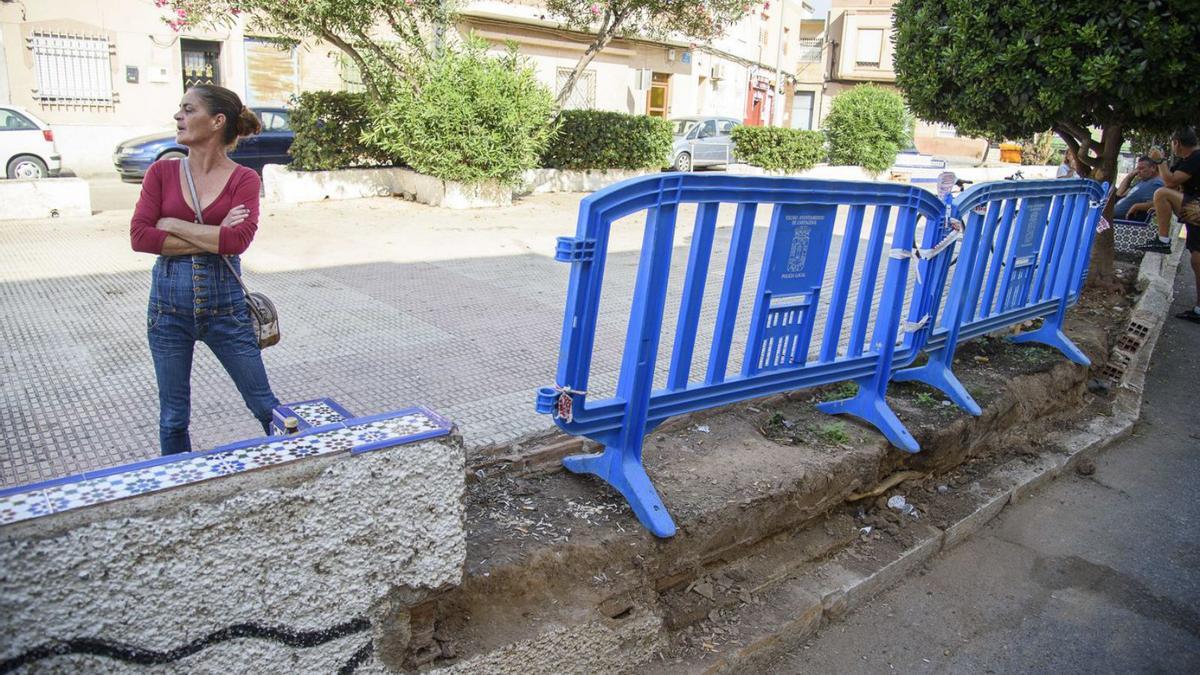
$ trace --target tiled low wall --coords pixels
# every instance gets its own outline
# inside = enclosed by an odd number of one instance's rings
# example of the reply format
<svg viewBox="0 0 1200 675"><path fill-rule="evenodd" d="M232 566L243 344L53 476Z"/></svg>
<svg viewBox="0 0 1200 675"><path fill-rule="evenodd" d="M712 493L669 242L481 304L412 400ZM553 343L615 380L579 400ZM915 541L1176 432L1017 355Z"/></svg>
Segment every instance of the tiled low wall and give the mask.
<svg viewBox="0 0 1200 675"><path fill-rule="evenodd" d="M208 452L158 460L5 492L9 523L0 528L0 673L25 666L28 672L109 672L130 670L136 663L171 672L262 672L262 668L331 673L353 663L370 661L386 624L390 635L408 605L418 603L435 589L459 583L465 552L462 501L465 457L460 445L446 437L450 425L430 411L418 408L375 416L331 421L293 436L256 439ZM24 495L30 512L15 520L10 503L15 495Z"/></svg>

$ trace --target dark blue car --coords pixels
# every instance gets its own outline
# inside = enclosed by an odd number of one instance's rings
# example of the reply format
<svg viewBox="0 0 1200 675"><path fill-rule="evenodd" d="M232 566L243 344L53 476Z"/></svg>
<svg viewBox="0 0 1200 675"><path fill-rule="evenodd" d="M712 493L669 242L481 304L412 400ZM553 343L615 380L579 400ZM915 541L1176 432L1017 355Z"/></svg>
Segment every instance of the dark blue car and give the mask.
<svg viewBox="0 0 1200 675"><path fill-rule="evenodd" d="M289 124L289 111L283 108L257 108L251 108L258 116L262 124L262 133L241 140L229 156L236 162L261 173L264 164L288 164L293 160L288 152L294 136ZM117 146L113 156L113 163L124 181L140 182L151 164L158 159L184 157L187 153L187 148L175 142L175 132L162 132L128 140Z"/></svg>

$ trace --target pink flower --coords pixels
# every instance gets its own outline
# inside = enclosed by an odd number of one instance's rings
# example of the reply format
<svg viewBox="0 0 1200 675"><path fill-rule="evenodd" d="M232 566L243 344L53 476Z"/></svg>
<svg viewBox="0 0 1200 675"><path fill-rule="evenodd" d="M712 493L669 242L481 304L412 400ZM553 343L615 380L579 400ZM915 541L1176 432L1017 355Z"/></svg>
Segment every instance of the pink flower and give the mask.
<svg viewBox="0 0 1200 675"><path fill-rule="evenodd" d="M590 11L594 16L598 16L601 12L601 7L597 4L593 3L590 7Z"/></svg>
<svg viewBox="0 0 1200 675"><path fill-rule="evenodd" d="M182 24L174 20L169 20L171 21L167 21L167 25L175 32L179 32Z"/></svg>
<svg viewBox="0 0 1200 675"><path fill-rule="evenodd" d="M186 19L187 14L186 10L182 9L176 9L176 15L181 19Z"/></svg>
<svg viewBox="0 0 1200 675"><path fill-rule="evenodd" d="M163 7L167 4L168 0L154 0L154 2L155 6L159 8Z"/></svg>
<svg viewBox="0 0 1200 675"><path fill-rule="evenodd" d="M240 15L241 11L240 9L235 7L231 9L231 13L236 16Z"/></svg>

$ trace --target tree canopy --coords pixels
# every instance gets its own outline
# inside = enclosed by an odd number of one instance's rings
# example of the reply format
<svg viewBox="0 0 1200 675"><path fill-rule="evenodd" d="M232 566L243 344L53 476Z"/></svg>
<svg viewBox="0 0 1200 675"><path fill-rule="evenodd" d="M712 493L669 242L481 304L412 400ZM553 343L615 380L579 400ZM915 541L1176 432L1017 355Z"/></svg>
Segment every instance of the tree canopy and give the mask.
<svg viewBox="0 0 1200 675"><path fill-rule="evenodd" d="M440 51L445 33L454 16L456 0L155 0L155 4L166 9L165 22L177 31L188 25L204 27L227 26L245 18L247 29L278 37L281 41L295 43L310 38L323 40L335 46L349 57L360 70L368 90L377 96L382 77L390 73L403 74L406 56L432 56ZM377 28L389 27L393 35L380 37Z"/></svg>
<svg viewBox="0 0 1200 675"><path fill-rule="evenodd" d="M1195 0L901 0L894 7L896 81L914 113L927 120L952 124L967 133L995 138L1019 138L1053 128L1096 176L1111 180L1124 133L1131 131L1166 131L1177 126L1196 123L1200 112L1200 31ZM1099 142L1093 140L1089 126L1104 131Z"/></svg>

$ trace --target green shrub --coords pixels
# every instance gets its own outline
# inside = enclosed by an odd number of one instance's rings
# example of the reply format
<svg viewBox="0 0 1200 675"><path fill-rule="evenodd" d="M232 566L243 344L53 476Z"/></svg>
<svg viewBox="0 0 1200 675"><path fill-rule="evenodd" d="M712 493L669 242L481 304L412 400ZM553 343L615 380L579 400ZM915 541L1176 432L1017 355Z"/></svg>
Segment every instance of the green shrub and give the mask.
<svg viewBox="0 0 1200 675"><path fill-rule="evenodd" d="M524 170L535 168L551 132L554 101L552 93L537 81L534 71L512 50L504 57L487 57L483 44L470 39L462 50L447 50L441 57L413 65L409 78L395 81L391 100L384 104L367 135L372 141L401 157L413 169L442 179L470 183L493 180L511 184L518 180Z"/></svg>
<svg viewBox="0 0 1200 675"><path fill-rule="evenodd" d="M579 170L594 169L658 169L666 166L669 162L673 139L671 123L661 118L595 110L565 110L560 114L558 127L541 158L542 167Z"/></svg>
<svg viewBox="0 0 1200 675"><path fill-rule="evenodd" d="M896 92L873 85L860 85L835 98L824 124L829 144L831 163L842 165L858 165L877 174L894 164L896 153L908 145L911 140L912 117L907 112L903 98Z"/></svg>
<svg viewBox="0 0 1200 675"><path fill-rule="evenodd" d="M825 158L825 137L820 131L810 131L773 127L736 126L731 134L736 148L735 152L738 160L770 170L802 171L810 168Z"/></svg>
<svg viewBox="0 0 1200 675"><path fill-rule="evenodd" d="M331 170L364 165L395 164L397 157L363 139L363 135L370 123L369 103L365 93L318 91L304 93L294 99L290 117L290 124L295 136L289 151L293 158L292 168L303 170Z"/></svg>

